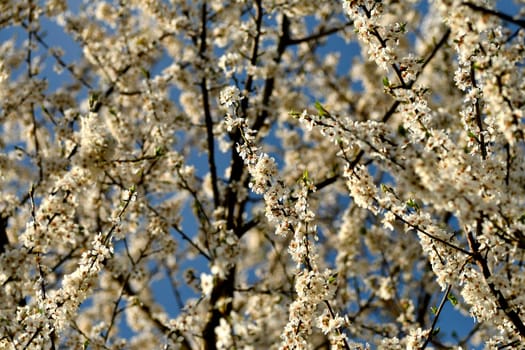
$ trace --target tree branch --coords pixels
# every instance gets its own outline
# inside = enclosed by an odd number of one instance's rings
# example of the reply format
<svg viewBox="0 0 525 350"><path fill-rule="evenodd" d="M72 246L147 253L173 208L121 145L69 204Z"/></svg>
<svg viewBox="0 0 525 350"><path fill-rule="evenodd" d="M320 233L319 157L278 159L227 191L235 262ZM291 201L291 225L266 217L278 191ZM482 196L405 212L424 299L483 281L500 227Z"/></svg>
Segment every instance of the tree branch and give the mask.
<svg viewBox="0 0 525 350"><path fill-rule="evenodd" d="M525 28L525 20L521 19L516 19L509 15L505 13L493 9L487 8L467 1L462 3L462 5L466 6L476 11L495 16L503 20L517 25L523 28Z"/></svg>
<svg viewBox="0 0 525 350"><path fill-rule="evenodd" d="M215 149L213 129L213 120L211 114L209 99L209 95L206 76L204 75L201 80L200 87L202 93L204 114L205 118L208 153L208 164L210 171L214 205L216 209L220 205L219 198L219 194L217 172L215 157ZM204 60L205 60L207 45L207 5L205 0L202 4L201 13L201 26L200 41L199 56Z"/></svg>
<svg viewBox="0 0 525 350"><path fill-rule="evenodd" d="M521 319L519 314L512 308L507 300L500 290L495 285L491 280L492 274L486 260L482 255L479 249L479 244L470 230L467 234L467 241L473 253L471 257L480 269L492 295L493 296L498 307L507 317L515 327L521 337L525 337L525 325ZM478 236L482 233L482 220L480 217L477 221L476 231Z"/></svg>

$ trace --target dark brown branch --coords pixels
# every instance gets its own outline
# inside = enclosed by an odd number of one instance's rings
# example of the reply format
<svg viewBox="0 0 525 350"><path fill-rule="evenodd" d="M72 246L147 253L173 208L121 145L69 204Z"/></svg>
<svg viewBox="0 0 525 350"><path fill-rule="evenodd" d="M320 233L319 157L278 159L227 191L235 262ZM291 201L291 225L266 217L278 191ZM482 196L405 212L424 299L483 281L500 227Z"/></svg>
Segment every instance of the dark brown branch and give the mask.
<svg viewBox="0 0 525 350"><path fill-rule="evenodd" d="M421 350L425 349L432 338L438 320L441 313L446 302L451 289L451 285L448 285L444 294L441 301L434 318L428 335L424 343L421 348Z"/></svg>
<svg viewBox="0 0 525 350"><path fill-rule="evenodd" d="M244 167L243 160L238 153L235 147L232 149L231 172L224 198L223 206L227 208L227 215L226 219L228 229L233 229L237 236L241 234L235 227L235 209L237 204L237 192L234 187L240 180L244 173ZM252 51L250 59L250 65L256 66L259 55L259 46L262 38L263 10L261 0L255 1L255 8L256 12L255 19L256 33L254 37ZM241 117L246 118L247 112L249 105L249 95L240 101L240 108L239 112ZM253 88L254 78L250 73L246 78L244 85L244 89L248 94L252 92ZM241 141L241 132L237 128L230 136L234 145Z"/></svg>
<svg viewBox="0 0 525 350"><path fill-rule="evenodd" d="M487 150L485 142L484 133L483 123L481 115L481 108L480 104L479 99L476 99L475 106L475 120L478 128L479 134L479 139L476 140L480 146L483 161L487 158ZM472 86L477 90L477 84L476 80L475 73L474 63L471 63L470 72L472 82Z"/></svg>
<svg viewBox="0 0 525 350"><path fill-rule="evenodd" d="M336 33L341 31L353 25L353 22L348 22L344 24L343 25L317 32L302 38L289 38L286 43L287 46L291 46L300 44L306 42L314 41Z"/></svg>
<svg viewBox="0 0 525 350"><path fill-rule="evenodd" d="M216 209L220 204L219 199L219 195L217 171L215 156L215 149L213 129L213 120L211 114L208 89L206 76L204 75L201 80L200 85L201 92L202 94L204 114L206 127L206 131L208 152L208 164L210 171L214 205ZM207 43L207 6L206 2L203 2L201 12L201 26L199 56L204 60L206 55Z"/></svg>
<svg viewBox="0 0 525 350"><path fill-rule="evenodd" d="M9 240L7 234L7 229L9 217L7 214L3 213L1 214L0 215L0 253L1 255L4 251L5 252L7 246L9 246Z"/></svg>
<svg viewBox="0 0 525 350"><path fill-rule="evenodd" d="M163 323L159 318L155 316L155 313L147 303L143 301L135 303L134 306L139 307L145 315L155 326L161 333L169 338L173 338L180 342L180 349L188 350L192 348L189 341L186 336L182 334L179 330L170 328ZM138 294L134 291L129 282L129 280L124 279L123 276L118 276L113 278L122 286L125 295L132 296L138 296Z"/></svg>
<svg viewBox="0 0 525 350"><path fill-rule="evenodd" d="M390 210L391 213L399 220L403 223L409 226L413 229L436 241L441 243L466 255L471 257L473 253L468 251L445 240L435 236L424 229L417 225L412 224L405 219L401 216L397 214ZM388 208L385 209L389 210Z"/></svg>
<svg viewBox="0 0 525 350"><path fill-rule="evenodd" d="M261 103L263 107L262 111L257 116L251 127L252 130L257 134L266 122L269 116L268 108L270 104L270 100L274 91L275 85L275 77L272 76L266 79L263 91L262 101ZM289 39L289 29L290 23L287 16L283 15L281 28L282 34L278 42L276 55L274 59L275 64L278 65L282 56L286 49L286 44ZM245 208L248 199L246 198L238 204L237 221L232 225L237 228L241 227L243 219L242 214ZM258 25L262 24L262 4L257 8L259 8L258 12L261 16L257 16ZM246 178L243 184L244 187L247 187L249 183L249 178ZM241 235L240 231L236 230L236 234L240 237ZM233 215L227 219L233 219ZM246 103L245 108L249 107ZM244 109L243 114L247 113Z"/></svg>
<svg viewBox="0 0 525 350"><path fill-rule="evenodd" d="M450 28L447 28L447 29L443 35L438 43L436 44L431 52L424 61L421 66L421 68L420 72L424 71L423 70L428 64L435 56L439 50L447 41L449 37L451 32Z"/></svg>
<svg viewBox="0 0 525 350"><path fill-rule="evenodd" d="M496 287L494 283L490 281L493 273L491 272L485 257L483 257L479 248L479 244L471 231L467 232L467 241L473 253L471 256L473 260L480 269L490 291L499 309L504 313L514 326L522 338L525 337L525 325L521 319L519 314L509 305L509 303L501 291ZM477 221L476 229L478 237L482 232L482 220L480 217Z"/></svg>
<svg viewBox="0 0 525 350"><path fill-rule="evenodd" d="M422 65L421 69L417 75L415 80L410 83L411 87L415 82L422 72L424 67L433 59L441 47L445 44L448 39L450 35L450 30L448 28L438 43L434 47L434 48L430 54L425 60ZM383 116L381 122L385 123L393 116L400 104L400 100L395 100L390 107ZM360 162L365 153L363 150L360 150L358 154L350 164L350 169L354 169L356 165Z"/></svg>
<svg viewBox="0 0 525 350"><path fill-rule="evenodd" d="M127 255L129 260L131 264L131 269L124 278L124 285L129 285L129 282L132 277L137 265L144 259L148 256L147 251L153 242L150 236L144 248L142 248L140 252L140 256L135 261L132 257L130 253L125 238L124 241ZM103 337L105 342L107 343L112 329L115 325L117 320L117 316L125 309L119 308L119 305L123 299L125 295L125 288L121 285L121 289L117 298L114 303L114 305L109 324L105 333Z"/></svg>
<svg viewBox="0 0 525 350"><path fill-rule="evenodd" d="M517 25L523 28L525 28L525 20L521 19L516 19L509 15L505 13L493 9L487 8L467 1L462 3L462 5L466 6L475 11L476 11L495 16L503 20Z"/></svg>
<svg viewBox="0 0 525 350"><path fill-rule="evenodd" d="M82 77L78 75L74 70L71 65L69 65L53 50L51 50L49 46L39 34L33 31L33 37L37 40L39 44L47 50L53 57L60 66L65 69L77 80L83 85L90 90L94 88ZM20 23L24 29L29 30L29 25L24 22Z"/></svg>
<svg viewBox="0 0 525 350"><path fill-rule="evenodd" d="M205 258L206 260L211 261L211 259L210 255L206 253L203 249L199 247L197 243L193 242L193 240L175 223L171 223L170 226L179 234L181 238L187 242ZM147 207L154 215L163 220L167 221L155 208L148 203Z"/></svg>

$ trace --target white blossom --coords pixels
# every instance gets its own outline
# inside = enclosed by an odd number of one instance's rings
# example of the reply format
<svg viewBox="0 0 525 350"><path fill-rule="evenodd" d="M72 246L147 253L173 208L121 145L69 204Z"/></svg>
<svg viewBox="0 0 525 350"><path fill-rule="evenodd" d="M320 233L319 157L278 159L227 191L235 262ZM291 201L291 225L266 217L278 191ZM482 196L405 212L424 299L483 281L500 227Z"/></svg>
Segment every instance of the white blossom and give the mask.
<svg viewBox="0 0 525 350"><path fill-rule="evenodd" d="M518 348L525 338L525 164L524 109L525 103L523 1L470 0L394 1L361 0L109 1L84 1L81 7L65 0L2 2L0 14L0 225L0 349L238 349L416 349L442 346L452 348ZM456 338L442 322L456 318Z"/></svg>

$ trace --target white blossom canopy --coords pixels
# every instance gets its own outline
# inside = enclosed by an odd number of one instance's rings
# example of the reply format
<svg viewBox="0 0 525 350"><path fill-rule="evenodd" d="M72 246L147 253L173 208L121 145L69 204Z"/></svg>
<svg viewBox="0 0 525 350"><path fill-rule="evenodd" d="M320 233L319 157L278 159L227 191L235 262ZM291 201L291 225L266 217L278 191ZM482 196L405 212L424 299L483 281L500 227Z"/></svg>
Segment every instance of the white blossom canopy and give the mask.
<svg viewBox="0 0 525 350"><path fill-rule="evenodd" d="M462 0L219 0L19 1L0 1L0 285L0 349L503 349L518 348L525 343L525 78L525 1Z"/></svg>

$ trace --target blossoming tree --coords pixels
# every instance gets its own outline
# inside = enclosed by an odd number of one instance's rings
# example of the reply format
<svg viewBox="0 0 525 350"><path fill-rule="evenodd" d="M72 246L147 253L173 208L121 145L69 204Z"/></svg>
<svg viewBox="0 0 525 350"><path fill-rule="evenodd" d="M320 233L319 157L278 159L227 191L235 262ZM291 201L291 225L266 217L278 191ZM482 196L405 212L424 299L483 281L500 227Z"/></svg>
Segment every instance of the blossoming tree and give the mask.
<svg viewBox="0 0 525 350"><path fill-rule="evenodd" d="M86 1L80 6L64 0L32 1L1 1L0 19L0 83L0 349L333 349L517 348L525 342L525 174L524 104L525 8L520 0L510 12L499 6L508 1L474 0L395 1L391 0L332 0ZM440 330L450 317L465 319L453 329Z"/></svg>

